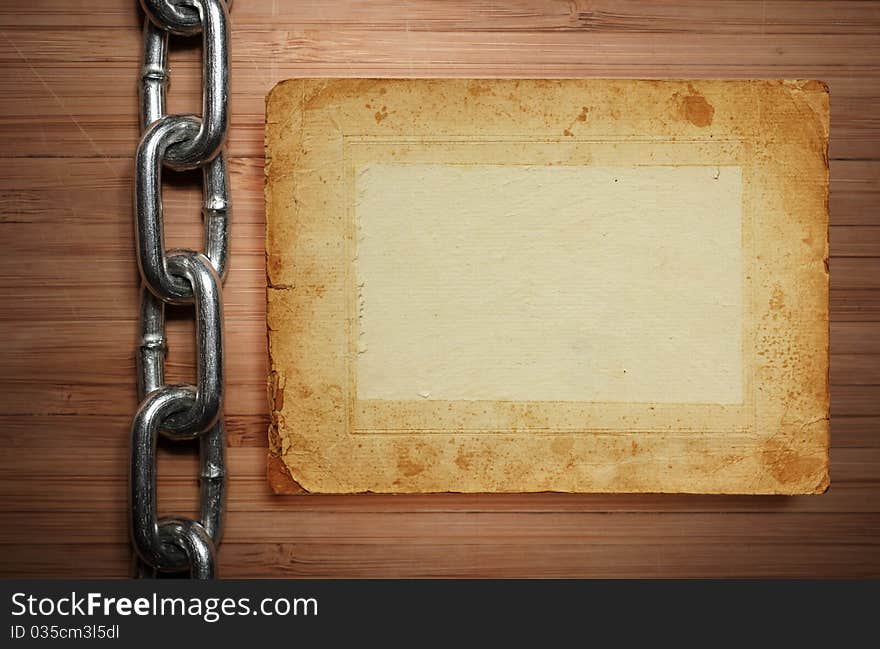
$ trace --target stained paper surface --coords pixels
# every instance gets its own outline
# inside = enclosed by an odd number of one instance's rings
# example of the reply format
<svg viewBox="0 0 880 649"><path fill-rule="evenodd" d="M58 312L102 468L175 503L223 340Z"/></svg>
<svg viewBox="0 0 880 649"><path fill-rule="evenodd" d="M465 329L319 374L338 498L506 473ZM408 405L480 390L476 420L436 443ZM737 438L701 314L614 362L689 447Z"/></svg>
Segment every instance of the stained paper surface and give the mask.
<svg viewBox="0 0 880 649"><path fill-rule="evenodd" d="M615 491L735 493L814 493L828 485L827 89L817 81L290 80L275 87L267 102L267 247L271 425L269 481L278 492Z"/></svg>

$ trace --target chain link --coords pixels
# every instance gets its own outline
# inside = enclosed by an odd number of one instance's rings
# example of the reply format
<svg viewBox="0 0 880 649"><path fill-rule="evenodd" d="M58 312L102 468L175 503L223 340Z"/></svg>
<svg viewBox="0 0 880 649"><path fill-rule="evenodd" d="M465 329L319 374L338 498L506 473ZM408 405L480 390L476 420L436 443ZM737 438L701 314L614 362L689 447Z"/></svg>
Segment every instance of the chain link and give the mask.
<svg viewBox="0 0 880 649"><path fill-rule="evenodd" d="M215 575L215 550L222 536L225 481L225 435L221 414L223 398L222 285L227 269L230 207L227 170L222 150L228 129L229 61L228 11L232 0L140 0L146 16L143 33L143 63L140 89L142 134L135 158L135 222L137 263L141 273L140 341L137 353L138 394L141 401L131 425L130 505L132 538L139 560L135 573L139 576L188 571L192 578L208 579ZM200 450L200 520L177 517L158 518L156 483L156 447L159 434L174 440L198 438ZM205 253L187 250L165 250L162 197L162 167L174 170L202 168ZM168 34L191 35L203 34L203 116L165 115L165 103L168 80ZM197 385L167 385L164 379L164 359L167 351L164 304L192 304L196 321Z"/></svg>

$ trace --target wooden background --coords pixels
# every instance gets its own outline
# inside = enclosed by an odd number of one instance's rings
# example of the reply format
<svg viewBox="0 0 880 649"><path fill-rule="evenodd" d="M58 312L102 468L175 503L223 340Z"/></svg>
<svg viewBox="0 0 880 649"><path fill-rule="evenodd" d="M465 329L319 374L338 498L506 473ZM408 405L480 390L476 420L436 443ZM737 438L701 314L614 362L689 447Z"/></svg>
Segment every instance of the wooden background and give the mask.
<svg viewBox="0 0 880 649"><path fill-rule="evenodd" d="M880 576L880 53L880 1L760 1L472 0L236 0L233 10L232 183L235 204L232 264L226 290L227 369L230 485L227 532L220 555L220 573L225 577L325 576ZM278 80L299 76L434 76L819 78L831 87L832 487L821 497L711 497L534 495L275 497L265 487L266 426L262 154L264 95ZM136 405L133 357L137 290L130 209L132 155L138 138L136 87L140 50L140 17L132 0L0 0L0 397L0 576L124 577L130 569L126 503L128 425ZM200 246L198 178L167 174L168 240L171 245ZM191 513L196 493L196 461L188 449L163 448L160 462L162 513ZM171 110L199 111L199 42L178 43L172 54ZM184 314L171 320L170 376L182 380L193 374L192 329Z"/></svg>

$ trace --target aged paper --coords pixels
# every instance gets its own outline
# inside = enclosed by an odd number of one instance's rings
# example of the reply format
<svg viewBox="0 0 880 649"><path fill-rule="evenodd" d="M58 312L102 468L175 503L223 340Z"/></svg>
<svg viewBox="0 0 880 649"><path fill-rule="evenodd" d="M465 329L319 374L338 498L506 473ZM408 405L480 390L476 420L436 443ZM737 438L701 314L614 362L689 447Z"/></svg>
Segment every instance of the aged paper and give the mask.
<svg viewBox="0 0 880 649"><path fill-rule="evenodd" d="M356 173L355 217L358 237L354 269L360 296L356 372L357 400L402 400L576 401L741 403L743 396L742 365L743 292L741 230L741 172L734 167L682 166L601 167L583 166L369 164Z"/></svg>
<svg viewBox="0 0 880 649"><path fill-rule="evenodd" d="M580 492L815 493L828 485L827 89L817 81L291 80L278 85L267 100L267 248L271 415L269 478L277 492L573 491Z"/></svg>

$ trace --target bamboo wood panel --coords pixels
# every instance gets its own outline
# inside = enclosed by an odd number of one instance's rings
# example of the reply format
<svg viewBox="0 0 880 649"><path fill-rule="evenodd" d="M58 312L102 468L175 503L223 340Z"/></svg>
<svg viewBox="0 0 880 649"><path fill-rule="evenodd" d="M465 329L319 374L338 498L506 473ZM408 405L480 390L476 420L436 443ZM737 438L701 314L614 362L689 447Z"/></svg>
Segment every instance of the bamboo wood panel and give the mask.
<svg viewBox="0 0 880 649"><path fill-rule="evenodd" d="M234 206L232 266L225 292L230 483L228 532L220 555L221 573L228 577L545 576L549 577L730 576L880 576L880 116L880 1L519 0L237 0L233 12L233 115L230 145ZM277 497L264 484L266 434L262 143L264 96L275 82L294 76L417 76L821 78L831 85L831 275L832 487L819 498L554 494ZM137 293L131 218L132 154L137 141L137 85L141 19L133 0L0 0L0 337L5 343L0 373L0 576L126 577L130 566L126 521L128 423L136 405L133 375ZM200 246L198 176L165 174L169 244ZM194 512L196 463L190 448L161 448L160 503L169 512ZM174 42L170 109L199 111L199 50L197 41ZM193 375L192 326L185 313L170 310L169 378L183 381Z"/></svg>

